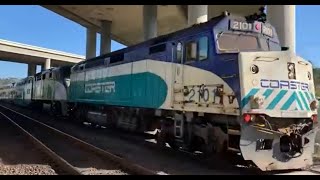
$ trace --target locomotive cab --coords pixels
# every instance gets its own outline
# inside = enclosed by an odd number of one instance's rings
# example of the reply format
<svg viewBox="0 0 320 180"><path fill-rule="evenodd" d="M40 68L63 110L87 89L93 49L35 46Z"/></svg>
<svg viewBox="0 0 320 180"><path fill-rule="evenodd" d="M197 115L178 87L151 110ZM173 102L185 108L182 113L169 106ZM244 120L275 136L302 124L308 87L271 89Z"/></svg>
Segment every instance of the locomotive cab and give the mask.
<svg viewBox="0 0 320 180"><path fill-rule="evenodd" d="M213 42L209 46L215 50L209 51L208 61L202 61L200 56L202 47L201 39L192 46L185 45L186 50L185 60L187 61L189 56L199 61L185 64L204 69L213 73L212 80L209 80L209 76L195 70L190 70L185 66L180 67L184 73L183 80L184 93L183 110L191 111L195 108L199 111L205 111L203 116L207 119L201 126L193 125L193 136L201 137L206 144L207 148L219 149L226 144L228 150L234 150L239 149L244 159L252 162L262 170L299 169L306 168L313 164L312 158L315 136L318 130L317 125L317 113L318 103L315 99L312 64L293 53L287 48L281 46L275 28L270 24L258 16L254 17L242 17L230 15L226 15L213 25ZM210 136L204 131L211 131L216 134L214 145L210 145ZM224 135L217 129L210 129L209 122L213 127L227 128ZM190 126L187 122L184 129L186 135ZM174 133L176 137L183 137L177 135L177 129L182 129L175 126ZM205 109L215 103L211 109ZM186 115L186 119L190 118L190 115ZM182 107L178 104L175 108ZM198 77L204 77L195 81ZM199 86L198 90L195 85ZM206 114L208 112L213 114ZM192 135L185 136L192 137Z"/></svg>
<svg viewBox="0 0 320 180"><path fill-rule="evenodd" d="M221 55L225 54L229 54L242 52L263 51L281 51L282 49L275 29L272 25L267 22L259 20L259 18L244 17L236 16L229 15L215 26L213 30L215 35L216 43L215 42L216 53Z"/></svg>
<svg viewBox="0 0 320 180"><path fill-rule="evenodd" d="M315 94L312 65L307 61L293 53L287 48L281 47L275 30L269 23L239 18L235 19L230 18L228 27L224 26L224 31L221 31L221 27L215 29L216 38L216 49L218 56L232 58L237 61L237 66L233 69L233 73L238 70L239 78L239 89L236 93L239 100L240 115L237 122L241 125L240 146L241 153L245 160L249 160L253 162L262 170L286 169L302 169L312 165L312 157L314 150L314 144L315 136L318 131L317 124L317 116L318 102L315 98ZM231 68L225 71L232 72Z"/></svg>

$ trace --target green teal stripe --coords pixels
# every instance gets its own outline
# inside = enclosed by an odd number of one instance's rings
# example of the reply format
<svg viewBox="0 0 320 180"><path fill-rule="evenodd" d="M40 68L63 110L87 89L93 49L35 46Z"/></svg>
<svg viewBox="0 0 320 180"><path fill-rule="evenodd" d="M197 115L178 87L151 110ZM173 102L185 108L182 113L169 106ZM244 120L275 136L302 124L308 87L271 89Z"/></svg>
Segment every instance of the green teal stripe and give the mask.
<svg viewBox="0 0 320 180"><path fill-rule="evenodd" d="M275 108L275 107L284 96L287 92L287 90L281 90L277 95L268 106L267 109L271 110Z"/></svg>
<svg viewBox="0 0 320 180"><path fill-rule="evenodd" d="M311 94L310 92L312 99L315 99L315 97L312 92Z"/></svg>
<svg viewBox="0 0 320 180"><path fill-rule="evenodd" d="M301 102L297 96L296 94L296 99L299 106L301 110L305 110L304 109ZM296 93L295 91L294 93Z"/></svg>
<svg viewBox="0 0 320 180"><path fill-rule="evenodd" d="M271 89L267 89L263 94L263 97L264 95L266 100L272 93L274 91Z"/></svg>
<svg viewBox="0 0 320 180"><path fill-rule="evenodd" d="M259 90L260 89L254 88L252 89L251 89L249 93L242 99L241 104L243 108L249 101L251 96L255 95Z"/></svg>
<svg viewBox="0 0 320 180"><path fill-rule="evenodd" d="M303 103L307 110L311 110L310 109L307 102L306 101L306 100L301 91L299 91L300 98L301 98Z"/></svg>
<svg viewBox="0 0 320 180"><path fill-rule="evenodd" d="M281 110L288 110L292 103L295 101L296 97L296 93L292 93L292 94L289 98L281 108Z"/></svg>
<svg viewBox="0 0 320 180"><path fill-rule="evenodd" d="M304 92L304 93L307 98L309 103L311 100L311 99L309 95L309 92Z"/></svg>

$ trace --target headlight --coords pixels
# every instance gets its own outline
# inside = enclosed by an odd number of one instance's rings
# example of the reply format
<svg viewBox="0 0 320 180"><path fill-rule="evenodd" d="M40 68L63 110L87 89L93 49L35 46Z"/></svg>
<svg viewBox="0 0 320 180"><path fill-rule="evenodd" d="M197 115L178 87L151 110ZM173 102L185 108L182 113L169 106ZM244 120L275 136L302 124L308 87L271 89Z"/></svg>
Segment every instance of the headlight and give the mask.
<svg viewBox="0 0 320 180"><path fill-rule="evenodd" d="M294 71L294 64L292 63L288 63L288 70L290 71Z"/></svg>
<svg viewBox="0 0 320 180"><path fill-rule="evenodd" d="M310 109L313 111L318 109L318 101L317 100L313 100L310 104Z"/></svg>
<svg viewBox="0 0 320 180"><path fill-rule="evenodd" d="M309 80L311 80L311 74L312 73L308 72L308 76L307 74Z"/></svg>
<svg viewBox="0 0 320 180"><path fill-rule="evenodd" d="M259 69L257 65L252 65L250 69L252 70L250 71L254 74L257 74L259 71Z"/></svg>
<svg viewBox="0 0 320 180"><path fill-rule="evenodd" d="M264 98L257 96L255 97L251 97L251 109L258 109L262 108L264 102Z"/></svg>
<svg viewBox="0 0 320 180"><path fill-rule="evenodd" d="M291 79L295 79L296 78L295 75L295 64L293 63L289 63L287 64L288 72L288 78Z"/></svg>
<svg viewBox="0 0 320 180"><path fill-rule="evenodd" d="M289 72L288 76L290 80L291 79L294 79L295 75L294 72Z"/></svg>

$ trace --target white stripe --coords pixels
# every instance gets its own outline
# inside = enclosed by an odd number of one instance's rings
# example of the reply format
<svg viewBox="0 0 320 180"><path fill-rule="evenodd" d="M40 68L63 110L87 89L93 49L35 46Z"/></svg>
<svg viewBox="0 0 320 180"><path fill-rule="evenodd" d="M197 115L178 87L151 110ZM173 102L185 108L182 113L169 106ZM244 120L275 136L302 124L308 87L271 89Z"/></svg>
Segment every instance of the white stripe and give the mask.
<svg viewBox="0 0 320 180"><path fill-rule="evenodd" d="M307 105L308 107L308 100L305 96L303 91L301 94L302 94L302 97L301 96L299 92L297 92L298 97L301 103L304 108L304 110L307 110L308 109ZM306 99L307 104L305 106L305 104L302 98Z"/></svg>

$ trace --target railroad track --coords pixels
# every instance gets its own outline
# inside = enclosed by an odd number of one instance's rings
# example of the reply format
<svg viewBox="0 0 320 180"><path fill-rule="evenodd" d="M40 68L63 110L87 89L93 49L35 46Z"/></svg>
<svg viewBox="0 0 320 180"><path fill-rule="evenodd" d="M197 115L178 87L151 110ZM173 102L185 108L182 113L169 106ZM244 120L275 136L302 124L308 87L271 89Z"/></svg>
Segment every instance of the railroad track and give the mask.
<svg viewBox="0 0 320 180"><path fill-rule="evenodd" d="M77 175L96 174L128 174L132 175L136 174L143 175L155 175L155 172L128 161L111 153L101 149L61 131L45 124L25 115L4 106L0 105L0 114L13 124L29 138L36 147L43 151L58 168L65 174Z"/></svg>
<svg viewBox="0 0 320 180"><path fill-rule="evenodd" d="M128 133L128 135L122 133L121 134L122 130L115 130L107 128L96 128L87 126L87 131L91 131L95 133L102 135L107 133L111 137L117 138L138 144L146 148L156 151L156 153L164 153L171 157L176 159L180 159L183 161L192 161L200 166L200 167L212 169L212 172L215 173L215 171L221 171L223 168L223 174L230 172L231 174L239 172L242 174L253 174L270 175L274 174L290 172L292 171L268 172L263 172L255 168L250 167L242 163L239 157L232 156L228 159L236 159L237 167L235 164L227 165L227 162L225 162L225 159L217 158L215 157L208 159L204 157L190 153L182 151L176 151L168 147L159 148L155 143L150 143L149 141L145 141L145 139L149 139L153 137L152 135L139 135L132 133ZM42 121L44 119L37 116L34 116L29 113L25 113L33 117L38 118ZM51 126L55 125L51 121L43 122ZM90 141L85 138L79 137L85 141L90 142L96 144ZM160 172L156 174L162 174L161 170L156 170ZM57 118L53 121L59 121ZM66 128L64 131L69 132ZM0 107L6 108L1 105ZM42 112L39 114L41 116ZM58 128L60 129L58 125L57 129Z"/></svg>
<svg viewBox="0 0 320 180"><path fill-rule="evenodd" d="M90 126L81 126L81 128L85 128L87 132L93 132L99 136L105 135L106 133L110 137L112 137L133 143L137 145L142 146L153 151L157 154L163 153L167 156L171 158L178 159L182 162L188 161L191 162L199 167L212 171L213 174L217 172L224 174L230 172L232 175L233 173L240 174L259 174L262 172L257 169L248 167L246 164L243 164L242 159L238 156L230 156L229 160L223 159L220 157L213 157L209 159L198 154L182 151L178 151L174 150L169 147L159 147L156 143L150 142L154 137L153 135L145 134L130 133L130 132L123 133L124 131L120 129L101 128L97 128ZM45 116L42 112L38 112L40 116L35 116L30 112L26 111L29 117L30 116L38 119L44 123L55 127L61 129L54 123L59 121L70 124L67 120L63 120L54 118L56 120L45 121L41 115ZM95 143L87 139L77 135L75 135L79 138L87 142ZM17 108L8 104L7 104L12 110ZM159 169L158 169L159 174L164 173ZM63 128L65 132L69 132L68 130ZM18 108L19 111L25 108ZM233 162L228 162L231 160ZM170 172L167 173L171 174Z"/></svg>

